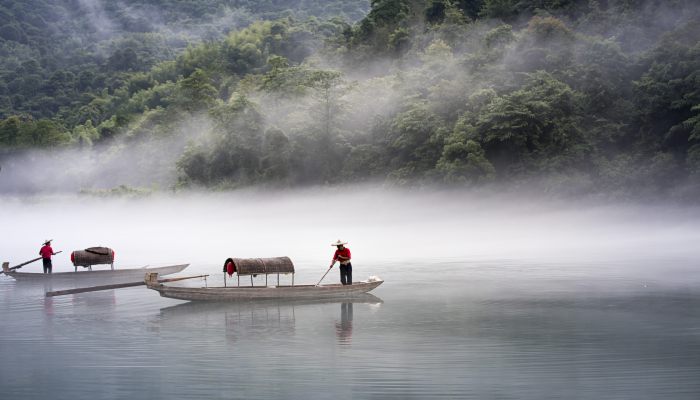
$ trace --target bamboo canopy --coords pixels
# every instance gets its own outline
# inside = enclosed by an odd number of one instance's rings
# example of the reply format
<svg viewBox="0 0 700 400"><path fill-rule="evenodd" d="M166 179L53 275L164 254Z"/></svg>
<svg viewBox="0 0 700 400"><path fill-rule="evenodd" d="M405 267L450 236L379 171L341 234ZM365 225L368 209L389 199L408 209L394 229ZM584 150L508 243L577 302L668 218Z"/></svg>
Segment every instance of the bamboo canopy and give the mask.
<svg viewBox="0 0 700 400"><path fill-rule="evenodd" d="M238 258L231 258L234 264L236 272L240 275L276 274L287 274L295 272L294 265L289 257L275 257L273 258L252 258L248 259Z"/></svg>

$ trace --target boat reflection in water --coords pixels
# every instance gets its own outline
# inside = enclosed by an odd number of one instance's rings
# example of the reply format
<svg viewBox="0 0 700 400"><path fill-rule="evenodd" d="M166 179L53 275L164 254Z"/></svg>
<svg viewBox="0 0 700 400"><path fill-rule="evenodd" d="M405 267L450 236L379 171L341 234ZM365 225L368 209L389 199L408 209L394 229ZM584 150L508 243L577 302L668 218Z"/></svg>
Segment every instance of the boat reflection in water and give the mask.
<svg viewBox="0 0 700 400"><path fill-rule="evenodd" d="M374 312L377 306L383 303L382 299L371 294L365 293L350 297L288 300L276 299L254 301L213 303L209 302L189 302L161 309L156 329L161 335L182 334L187 330L195 329L199 332L211 333L220 329L229 344L244 342L250 340L259 340L285 338L293 340L298 331L302 331L299 336L305 336L307 330L317 331L324 323L335 327L335 333L340 344L349 344L351 339L354 304L369 305L362 312ZM337 318L337 308L329 306L340 303L340 323Z"/></svg>

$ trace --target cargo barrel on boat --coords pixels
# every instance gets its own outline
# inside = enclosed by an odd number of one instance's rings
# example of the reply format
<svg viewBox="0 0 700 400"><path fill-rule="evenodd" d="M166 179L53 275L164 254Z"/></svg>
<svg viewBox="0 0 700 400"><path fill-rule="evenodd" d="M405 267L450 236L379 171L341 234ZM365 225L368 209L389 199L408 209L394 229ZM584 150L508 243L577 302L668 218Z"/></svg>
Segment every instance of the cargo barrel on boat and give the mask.
<svg viewBox="0 0 700 400"><path fill-rule="evenodd" d="M103 247L91 247L83 250L76 250L71 253L71 260L75 268L79 266L88 267L95 265L107 264L113 266L115 254L111 248Z"/></svg>

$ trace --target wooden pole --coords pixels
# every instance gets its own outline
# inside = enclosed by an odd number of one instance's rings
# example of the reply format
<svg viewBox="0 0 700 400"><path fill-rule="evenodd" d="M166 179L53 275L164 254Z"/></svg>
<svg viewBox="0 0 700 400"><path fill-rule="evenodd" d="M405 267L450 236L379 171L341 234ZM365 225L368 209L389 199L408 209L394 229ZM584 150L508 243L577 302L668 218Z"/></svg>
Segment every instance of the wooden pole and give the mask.
<svg viewBox="0 0 700 400"><path fill-rule="evenodd" d="M137 282L134 282L88 287L79 288L46 292L45 297L51 297L73 294L97 291L114 289L145 285L145 281L141 281ZM198 275L200 276L181 277L175 278L159 279L158 282L161 283L173 282L182 280L205 277L209 275Z"/></svg>
<svg viewBox="0 0 700 400"><path fill-rule="evenodd" d="M33 259L22 263L8 269L11 271L18 269L26 265L42 259L42 257L38 257L38 258ZM62 252L63 251L59 251L53 254L58 254Z"/></svg>
<svg viewBox="0 0 700 400"><path fill-rule="evenodd" d="M89 287L70 289L66 290L50 291L46 292L45 296L48 297L60 296L65 295L104 290L123 288L136 286L145 285L145 282L142 281L138 282L133 282L118 284L106 285Z"/></svg>
<svg viewBox="0 0 700 400"><path fill-rule="evenodd" d="M333 266L333 264L331 264L331 265L326 272L319 281L316 285L316 286L320 285L321 282L325 277L331 269Z"/></svg>

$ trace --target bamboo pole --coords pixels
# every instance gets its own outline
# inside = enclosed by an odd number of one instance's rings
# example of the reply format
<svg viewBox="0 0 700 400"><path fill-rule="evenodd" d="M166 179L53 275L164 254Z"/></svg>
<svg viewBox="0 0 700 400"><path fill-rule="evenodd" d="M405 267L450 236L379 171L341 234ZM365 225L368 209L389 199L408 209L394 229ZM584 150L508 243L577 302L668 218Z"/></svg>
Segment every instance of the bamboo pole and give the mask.
<svg viewBox="0 0 700 400"><path fill-rule="evenodd" d="M326 272L321 278L317 284L314 286L319 286L321 282L325 277L331 269L333 267L334 263L333 264L332 263Z"/></svg>
<svg viewBox="0 0 700 400"><path fill-rule="evenodd" d="M133 282L87 287L46 292L45 297L52 297L73 294L97 291L131 287L145 285L145 281L141 281L137 282ZM209 275L197 275L199 276L181 277L175 278L159 279L158 282L161 283L173 282L182 280L205 277Z"/></svg>
<svg viewBox="0 0 700 400"><path fill-rule="evenodd" d="M22 263L17 265L10 268L8 269L11 271L18 269L26 265L42 259L42 257L38 257L38 258L33 259ZM59 251L55 253L53 254L55 255L60 253L63 251Z"/></svg>

